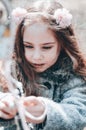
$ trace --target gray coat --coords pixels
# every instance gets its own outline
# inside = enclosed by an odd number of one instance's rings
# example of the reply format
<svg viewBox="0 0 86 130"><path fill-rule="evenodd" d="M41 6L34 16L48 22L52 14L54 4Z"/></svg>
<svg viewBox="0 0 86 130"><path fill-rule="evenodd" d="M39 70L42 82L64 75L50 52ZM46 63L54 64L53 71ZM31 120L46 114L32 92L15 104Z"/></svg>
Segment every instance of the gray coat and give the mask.
<svg viewBox="0 0 86 130"><path fill-rule="evenodd" d="M36 90L40 95L45 102L46 102L47 108L47 116L45 121L41 124L35 125L34 123L34 127L33 130L84 130L84 129L86 126L86 81L79 75L74 72L72 67L72 63L69 57L65 55L64 57L61 55L60 55L58 60L54 65L44 72L39 74L40 78L39 85L40 83L40 88L37 88ZM10 120L8 120L0 119L0 130L1 130L2 126L4 126L4 130L17 130L16 124L14 119ZM21 126L21 122L18 124ZM19 129L22 130L23 130L22 127Z"/></svg>

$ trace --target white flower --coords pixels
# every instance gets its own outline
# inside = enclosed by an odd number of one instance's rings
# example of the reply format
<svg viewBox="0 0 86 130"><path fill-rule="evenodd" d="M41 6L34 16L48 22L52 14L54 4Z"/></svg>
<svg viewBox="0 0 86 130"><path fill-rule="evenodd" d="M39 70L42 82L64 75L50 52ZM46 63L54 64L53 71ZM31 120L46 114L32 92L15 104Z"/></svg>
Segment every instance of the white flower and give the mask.
<svg viewBox="0 0 86 130"><path fill-rule="evenodd" d="M56 22L60 28L65 28L69 26L70 26L72 18L72 16L67 9L63 8L61 9L57 9L54 14L54 18L56 19Z"/></svg>
<svg viewBox="0 0 86 130"><path fill-rule="evenodd" d="M21 22L23 18L24 18L27 13L27 10L23 8L19 7L18 6L15 10L14 8L11 14L12 18L13 19L15 23L17 23Z"/></svg>

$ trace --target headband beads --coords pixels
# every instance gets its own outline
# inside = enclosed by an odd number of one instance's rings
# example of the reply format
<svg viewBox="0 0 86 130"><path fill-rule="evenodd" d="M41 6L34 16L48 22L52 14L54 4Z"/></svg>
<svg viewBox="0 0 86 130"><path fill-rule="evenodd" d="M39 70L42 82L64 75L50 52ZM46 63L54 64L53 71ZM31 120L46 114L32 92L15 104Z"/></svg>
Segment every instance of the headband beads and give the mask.
<svg viewBox="0 0 86 130"><path fill-rule="evenodd" d="M54 13L53 17L56 21L58 27L61 28L65 28L71 25L72 18L72 14L70 14L68 10L64 8L60 8L62 9L57 9ZM16 22L15 23L19 24L25 17L26 16L31 13L28 13L26 9L18 7L17 8L13 10L11 15L12 19ZM43 16L43 13L42 14Z"/></svg>

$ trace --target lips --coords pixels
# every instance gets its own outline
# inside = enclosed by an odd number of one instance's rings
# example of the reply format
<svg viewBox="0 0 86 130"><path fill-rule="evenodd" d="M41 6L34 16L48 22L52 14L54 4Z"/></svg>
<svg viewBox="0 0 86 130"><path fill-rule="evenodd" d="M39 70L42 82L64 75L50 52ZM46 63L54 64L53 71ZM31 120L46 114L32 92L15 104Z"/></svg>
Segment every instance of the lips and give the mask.
<svg viewBox="0 0 86 130"><path fill-rule="evenodd" d="M32 63L33 67L39 68L37 67L41 67L45 64L38 64L34 63L36 64L33 64Z"/></svg>

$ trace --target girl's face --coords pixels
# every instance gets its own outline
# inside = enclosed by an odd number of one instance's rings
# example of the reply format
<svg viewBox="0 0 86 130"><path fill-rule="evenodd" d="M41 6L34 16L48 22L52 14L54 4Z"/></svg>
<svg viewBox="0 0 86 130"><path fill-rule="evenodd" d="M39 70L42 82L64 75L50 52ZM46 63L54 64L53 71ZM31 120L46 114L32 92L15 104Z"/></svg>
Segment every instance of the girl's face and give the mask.
<svg viewBox="0 0 86 130"><path fill-rule="evenodd" d="M34 68L36 72L42 72L49 68L50 67L55 63L58 58L60 52L60 48L59 44L52 31L49 29L48 28L45 24L36 23L32 25L26 27L24 32L23 41L25 52L25 56L27 60Z"/></svg>

